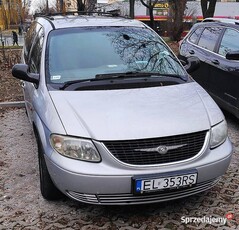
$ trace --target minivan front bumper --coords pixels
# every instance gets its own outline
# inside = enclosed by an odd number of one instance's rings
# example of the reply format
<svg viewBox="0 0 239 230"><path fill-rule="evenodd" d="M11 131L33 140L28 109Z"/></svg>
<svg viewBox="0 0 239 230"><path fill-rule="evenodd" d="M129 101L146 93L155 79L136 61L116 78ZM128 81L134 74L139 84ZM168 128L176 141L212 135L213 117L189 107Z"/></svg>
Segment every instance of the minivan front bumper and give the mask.
<svg viewBox="0 0 239 230"><path fill-rule="evenodd" d="M110 205L141 204L158 202L176 199L195 194L209 189L215 185L218 180L226 171L230 163L232 152L232 144L228 138L222 145L212 150L208 149L206 150L207 152L203 154L204 157L186 163L163 166L158 165L154 167L129 167L123 166L115 167L106 162L94 163L84 162L64 157L54 151L49 159L45 154L45 158L49 172L54 183L64 194L76 200L87 203ZM132 177L140 175L151 175L163 173L172 173L176 171L185 171L189 170L196 170L198 174L197 184L190 187L175 189L170 189L155 193L150 193L139 195L133 195Z"/></svg>

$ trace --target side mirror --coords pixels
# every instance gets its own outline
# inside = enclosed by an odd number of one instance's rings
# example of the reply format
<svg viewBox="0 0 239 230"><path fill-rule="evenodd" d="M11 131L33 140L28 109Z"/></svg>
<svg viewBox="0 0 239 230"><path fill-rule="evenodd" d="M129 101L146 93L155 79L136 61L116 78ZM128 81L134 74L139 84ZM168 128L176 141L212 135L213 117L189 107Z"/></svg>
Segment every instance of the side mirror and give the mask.
<svg viewBox="0 0 239 230"><path fill-rule="evenodd" d="M39 83L39 74L35 74L31 73L28 72L29 66L25 64L15 64L12 69L12 75L16 78L24 81L31 82L37 84Z"/></svg>
<svg viewBox="0 0 239 230"><path fill-rule="evenodd" d="M231 60L239 60L239 51L231 51L233 52L228 52L226 55L226 59Z"/></svg>
<svg viewBox="0 0 239 230"><path fill-rule="evenodd" d="M178 57L180 61L186 70L189 74L193 72L199 68L200 66L200 62L199 58L195 57L196 56L186 57L180 56Z"/></svg>

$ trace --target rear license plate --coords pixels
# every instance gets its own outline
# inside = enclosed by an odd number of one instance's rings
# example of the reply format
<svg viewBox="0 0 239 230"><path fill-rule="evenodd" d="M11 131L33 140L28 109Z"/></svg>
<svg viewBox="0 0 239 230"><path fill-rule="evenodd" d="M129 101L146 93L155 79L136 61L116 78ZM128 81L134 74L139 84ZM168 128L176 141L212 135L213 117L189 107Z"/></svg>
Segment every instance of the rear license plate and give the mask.
<svg viewBox="0 0 239 230"><path fill-rule="evenodd" d="M138 179L134 178L134 192L137 194L151 192L155 192L166 189L176 188L180 188L188 186L190 186L197 183L197 172L193 171L195 172L190 172L183 174L170 175L166 175L160 176L160 175L149 178Z"/></svg>

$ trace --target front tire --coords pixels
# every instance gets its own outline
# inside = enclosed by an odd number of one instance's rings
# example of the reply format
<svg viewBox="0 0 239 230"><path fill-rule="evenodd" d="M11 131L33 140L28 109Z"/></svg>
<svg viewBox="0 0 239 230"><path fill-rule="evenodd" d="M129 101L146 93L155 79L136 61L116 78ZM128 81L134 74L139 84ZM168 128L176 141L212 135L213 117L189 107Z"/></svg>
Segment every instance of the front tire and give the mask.
<svg viewBox="0 0 239 230"><path fill-rule="evenodd" d="M47 168L46 162L44 156L45 155L44 152L43 148L38 136L35 131L35 133L37 138L38 152L39 167L40 181L40 188L42 196L47 200L58 200L63 197L63 195L57 188L54 184L51 178Z"/></svg>

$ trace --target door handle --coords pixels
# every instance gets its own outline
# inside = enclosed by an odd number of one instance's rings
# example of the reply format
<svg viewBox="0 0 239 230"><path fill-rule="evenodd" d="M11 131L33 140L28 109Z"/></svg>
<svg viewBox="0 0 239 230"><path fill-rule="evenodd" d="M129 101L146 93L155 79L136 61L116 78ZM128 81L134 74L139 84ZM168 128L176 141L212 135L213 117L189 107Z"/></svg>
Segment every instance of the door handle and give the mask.
<svg viewBox="0 0 239 230"><path fill-rule="evenodd" d="M190 50L189 53L191 54L195 54L194 50Z"/></svg>
<svg viewBox="0 0 239 230"><path fill-rule="evenodd" d="M213 64L218 65L221 63L216 59L215 59L211 61Z"/></svg>

